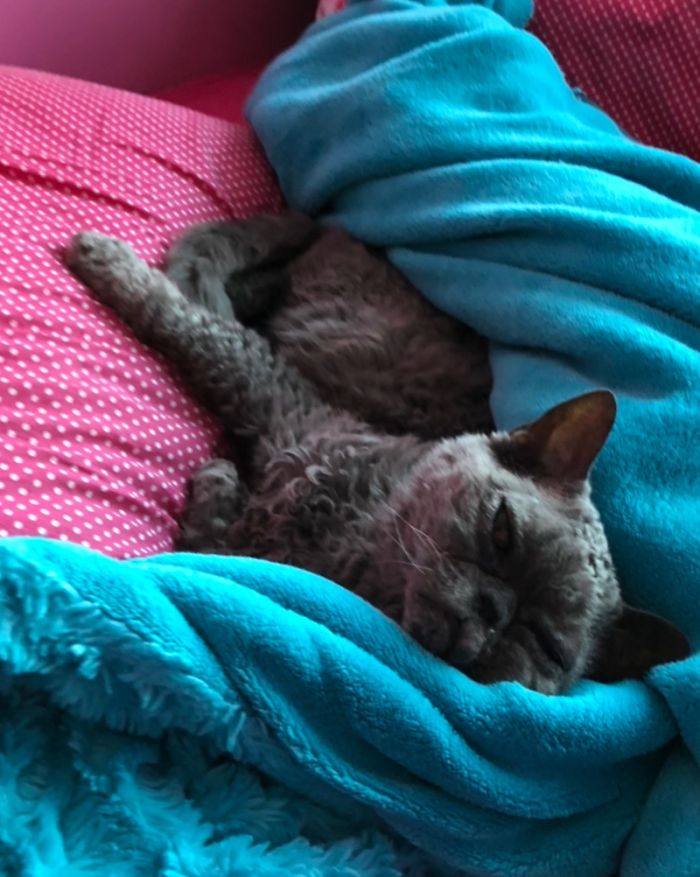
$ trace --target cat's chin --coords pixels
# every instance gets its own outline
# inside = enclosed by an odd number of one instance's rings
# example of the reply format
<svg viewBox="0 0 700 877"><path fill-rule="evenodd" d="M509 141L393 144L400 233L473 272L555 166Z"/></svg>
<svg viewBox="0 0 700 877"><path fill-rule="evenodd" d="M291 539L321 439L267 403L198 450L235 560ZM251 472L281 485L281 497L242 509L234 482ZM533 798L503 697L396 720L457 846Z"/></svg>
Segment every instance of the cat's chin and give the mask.
<svg viewBox="0 0 700 877"><path fill-rule="evenodd" d="M469 668L465 668L463 672L477 683L489 686L504 683L518 684L538 694L553 696L564 693L574 683L570 680L565 678L558 679L530 670L517 673L498 673L493 666L476 661Z"/></svg>
<svg viewBox="0 0 700 877"><path fill-rule="evenodd" d="M407 633L429 652L479 684L492 685L503 683L515 683L543 695L558 695L571 687L575 680L575 674L556 667L545 668L537 658L523 650L522 645L512 644L512 649L504 649L499 637L489 639L489 632L480 624L468 625L466 629L457 622L451 623L451 615L445 611L443 624L438 626L434 620L426 625L424 617L418 625L414 623L402 624Z"/></svg>

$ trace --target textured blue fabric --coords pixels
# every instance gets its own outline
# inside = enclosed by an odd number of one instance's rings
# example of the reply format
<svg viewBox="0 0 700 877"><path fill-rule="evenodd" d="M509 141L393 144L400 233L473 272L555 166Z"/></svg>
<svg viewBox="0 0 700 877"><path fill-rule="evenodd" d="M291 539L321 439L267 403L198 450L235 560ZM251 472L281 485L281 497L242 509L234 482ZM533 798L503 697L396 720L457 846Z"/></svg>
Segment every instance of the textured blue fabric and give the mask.
<svg viewBox="0 0 700 877"><path fill-rule="evenodd" d="M495 385L492 402L497 423L506 429L531 419L556 402L595 387L613 388L619 401L619 419L592 477L627 599L673 619L700 647L700 167L688 159L631 142L607 116L571 91L546 47L522 29L531 11L529 1L369 0L319 23L269 67L249 101L248 112L291 206L320 215L373 244L387 247L390 258L434 304L478 329L490 339ZM644 812L645 838L632 838L625 875L700 874L700 833L677 830L700 800L697 765L678 782L678 760L660 776ZM552 768L569 776L580 756L601 728L615 727L630 689L624 686L605 693L589 688L592 708L584 729L577 714L580 694L547 707L546 720L568 735ZM700 656L652 675L651 684L663 694L695 759L700 755ZM537 844L546 825L529 823L524 844L506 836L484 856L510 855L523 864L547 855ZM521 733L502 741L501 730L519 722L498 699L511 693L495 694L492 734L502 742L514 772L518 770ZM598 809L590 812L599 843L618 843L621 825ZM564 856L572 850L569 820L547 829ZM629 738L621 729L610 751L610 765L621 765ZM509 796L499 789L493 809L509 813ZM602 858L589 873L606 874ZM567 865L554 873L580 873ZM582 840L579 859L590 857Z"/></svg>
<svg viewBox="0 0 700 877"><path fill-rule="evenodd" d="M673 713L660 693L637 681L608 686L584 682L565 697L543 697L511 683L482 687L423 651L371 606L334 584L303 571L249 559L178 555L119 562L75 546L38 539L0 541L0 873L10 875L105 874L203 877L214 874L335 877L391 877L447 874L609 877L637 819L655 826L637 844L646 862L651 847L662 869L636 870L632 846L630 875L691 874L692 870L666 870L669 838L684 838L700 795L700 777L679 741ZM673 668L655 671L655 679L674 690ZM688 862L697 840L697 831L683 850Z"/></svg>

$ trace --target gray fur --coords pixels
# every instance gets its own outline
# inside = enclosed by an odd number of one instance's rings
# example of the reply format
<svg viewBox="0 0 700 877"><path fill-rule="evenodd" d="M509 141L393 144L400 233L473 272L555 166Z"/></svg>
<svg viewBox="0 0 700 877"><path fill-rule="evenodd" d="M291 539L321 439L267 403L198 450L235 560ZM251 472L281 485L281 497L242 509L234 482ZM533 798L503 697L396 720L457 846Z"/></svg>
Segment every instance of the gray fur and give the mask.
<svg viewBox="0 0 700 877"><path fill-rule="evenodd" d="M274 348L318 389L322 399L385 432L439 438L494 429L489 404L491 380L487 343L472 330L432 307L386 259L374 254L339 228L322 229L301 214L289 213L282 216L260 216L242 223L211 223L197 226L183 236L169 252L166 273L188 298L229 320L233 317L262 329Z"/></svg>
<svg viewBox="0 0 700 877"><path fill-rule="evenodd" d="M198 396L211 406L233 438L255 437L251 474L244 490L233 462L214 461L195 477L183 529L183 548L258 556L304 567L349 587L394 619L426 648L481 681L513 680L543 692L556 693L598 666L610 679L625 675L627 659L612 633L635 613L624 607L606 539L584 475L613 421L610 397L595 393L513 433L463 434L443 439L471 420L451 385L459 374L470 389L460 395L464 404L479 382L467 370L482 354L458 353L460 331L434 312L389 268L371 267L343 234L318 234L308 221L292 218L197 228L171 255L169 270L183 291L158 270L148 267L124 244L93 233L77 235L68 253L69 265L143 340L176 362ZM255 290L262 291L270 340L237 319L241 301L249 319L259 320ZM421 387L435 397L412 396L410 382L420 378L404 359L436 364ZM639 672L655 661L677 656L674 643L662 653L652 648ZM430 356L422 360L416 327L425 319ZM445 343L452 371L438 370ZM405 314L390 289L403 290ZM444 386L447 418L438 410ZM286 271L283 264L311 245ZM319 304L327 287L333 304ZM646 639L660 639L654 622ZM390 345L394 331L404 344ZM575 430L583 428L579 452ZM287 297L275 316L278 296ZM401 417L413 428L401 430Z"/></svg>

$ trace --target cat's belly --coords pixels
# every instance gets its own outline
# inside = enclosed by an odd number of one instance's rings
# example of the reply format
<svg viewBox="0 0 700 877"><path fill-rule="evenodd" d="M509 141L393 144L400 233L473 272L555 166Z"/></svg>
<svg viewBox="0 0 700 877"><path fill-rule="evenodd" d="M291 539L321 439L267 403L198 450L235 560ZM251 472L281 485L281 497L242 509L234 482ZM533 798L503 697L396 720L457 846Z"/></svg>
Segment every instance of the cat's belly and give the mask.
<svg viewBox="0 0 700 877"><path fill-rule="evenodd" d="M397 435L413 434L428 439L493 429L489 403L491 379L487 342L476 333L437 310L384 258L338 229L327 229L305 253L291 263L291 287L282 306L271 315L266 330L275 347L318 389L326 402L346 410L378 429Z"/></svg>

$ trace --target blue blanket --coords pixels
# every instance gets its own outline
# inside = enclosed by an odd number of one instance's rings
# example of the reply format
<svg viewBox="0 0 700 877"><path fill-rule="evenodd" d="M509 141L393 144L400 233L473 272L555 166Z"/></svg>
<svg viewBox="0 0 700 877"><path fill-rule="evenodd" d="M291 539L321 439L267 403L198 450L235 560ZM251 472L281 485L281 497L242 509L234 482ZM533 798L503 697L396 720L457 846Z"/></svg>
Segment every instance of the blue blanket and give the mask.
<svg viewBox="0 0 700 877"><path fill-rule="evenodd" d="M529 420L560 400L598 386L614 389L619 401L619 420L593 475L595 497L603 515L627 599L671 618L700 646L700 167L686 158L635 144L607 116L569 89L547 48L522 29L531 11L529 0L368 0L318 24L267 70L247 109L292 207L321 215L371 243L387 247L390 258L432 302L484 333L492 342L495 420L504 428ZM640 826L629 845L626 874L700 874L697 764L681 773L678 750L649 793ZM603 727L613 727L630 687L585 690L593 709L582 724L577 695L546 707L545 728L569 735L551 769L567 775ZM696 655L680 667L653 675L649 684L662 694L694 759L700 757L700 657ZM504 857L525 873L540 873L547 849L531 842L545 824L525 821L527 838L481 839L486 871L493 874ZM606 874L602 859L593 865L578 823L561 810L550 813L553 844L567 858L579 843L580 873ZM599 843L620 844L622 824L596 806L588 812ZM531 765L520 731L506 743L515 778ZM609 752L612 772L632 755L624 730ZM529 818L524 808L512 813L507 795L493 805L498 817ZM682 796L695 776L694 805ZM577 873L564 857L557 874ZM697 824L688 832L684 821L692 810ZM622 784L618 804L630 794Z"/></svg>
<svg viewBox="0 0 700 877"><path fill-rule="evenodd" d="M566 697L545 697L508 683L484 688L419 649L401 630L356 596L310 573L249 559L178 555L122 563L65 543L14 538L0 542L0 873L13 877L107 874L111 877L229 877L387 877L467 874L610 877L626 835L640 822L628 846L631 874L697 874L697 806L700 778L688 750L678 741L675 717L659 690L677 691L686 680L677 667L655 670L652 687L634 681L611 686L584 682ZM663 857L672 850L674 871Z"/></svg>

